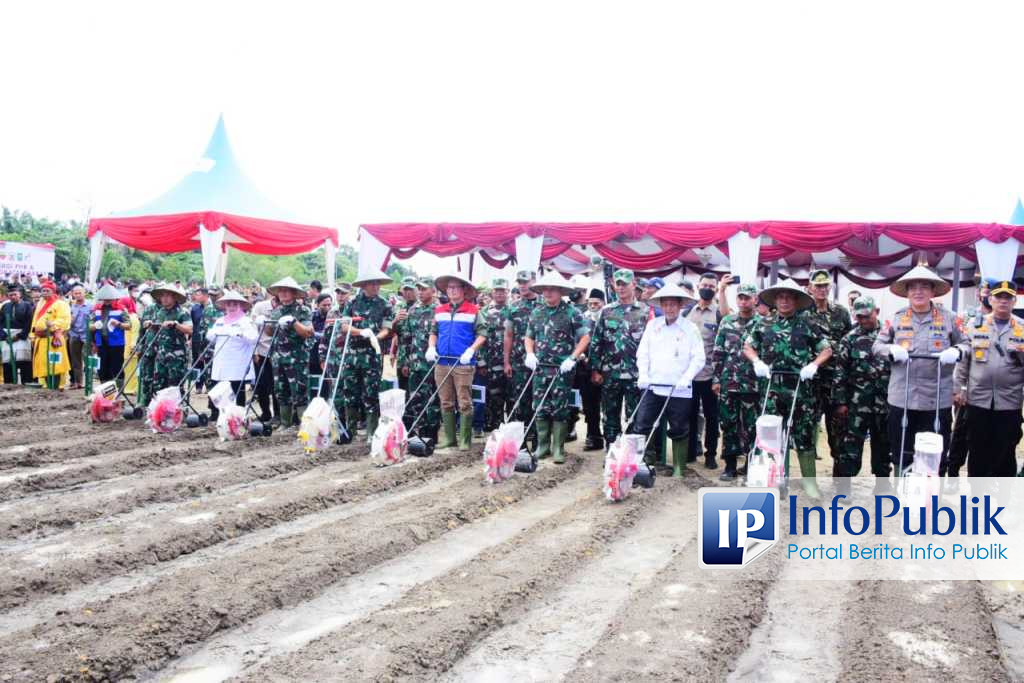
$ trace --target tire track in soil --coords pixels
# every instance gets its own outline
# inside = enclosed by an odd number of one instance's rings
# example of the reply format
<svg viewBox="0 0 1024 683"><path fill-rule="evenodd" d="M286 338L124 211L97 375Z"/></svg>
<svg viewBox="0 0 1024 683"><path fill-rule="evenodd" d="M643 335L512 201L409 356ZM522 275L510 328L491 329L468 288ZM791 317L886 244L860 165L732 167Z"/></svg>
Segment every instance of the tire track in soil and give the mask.
<svg viewBox="0 0 1024 683"><path fill-rule="evenodd" d="M5 437L0 437L0 441L7 446L0 450L0 473L8 474L7 470L18 467L28 467L72 461L118 451L129 452L142 447L205 441L217 442L216 432L205 429L182 429L170 435L155 434L150 430L131 430L123 424L116 427L89 429L80 430L76 427L66 427L60 430L55 439L45 439L18 443ZM69 429L75 436L68 438Z"/></svg>
<svg viewBox="0 0 1024 683"><path fill-rule="evenodd" d="M40 538L93 520L126 513L144 506L179 502L214 493L230 493L240 487L307 471L338 460L353 460L356 454L335 448L330 449L313 457L304 454L293 445L280 441L275 445L253 449L240 442L228 442L217 444L224 457L185 462L154 470L143 470L132 474L89 482L67 489L40 493L0 504L0 540L18 539L30 534L34 538Z"/></svg>
<svg viewBox="0 0 1024 683"><path fill-rule="evenodd" d="M66 411L74 411L80 413L84 418L89 402L80 397L62 396L48 401L28 402L18 402L4 409L4 416L5 422L26 415L33 415L37 420L39 414L44 411L47 416Z"/></svg>
<svg viewBox="0 0 1024 683"><path fill-rule="evenodd" d="M451 468L439 476L400 486L332 507L324 511L255 531L162 563L148 566L102 581L92 583L64 594L40 598L23 607L0 613L0 635L32 627L60 613L68 613L83 609L89 604L150 585L159 579L184 570L201 569L205 564L214 560L240 555L285 537L309 532L324 524L335 524L351 517L378 511L411 497L440 491L458 481L477 474L476 467L461 466Z"/></svg>
<svg viewBox="0 0 1024 683"><path fill-rule="evenodd" d="M515 478L499 488L486 485L480 477L462 481L435 495L414 496L388 509L386 515L374 513L355 515L341 525L327 524L300 536L284 538L254 552L204 563L201 571L176 573L143 589L124 594L0 640L0 681L6 675L15 680L61 677L117 679L154 673L193 644L207 640L218 632L248 622L275 608L309 600L342 578L359 574L473 521L495 515L518 502L531 499L577 474L582 461L574 457L564 468L542 468L532 476ZM477 451L467 456L477 462L481 453Z"/></svg>
<svg viewBox="0 0 1024 683"><path fill-rule="evenodd" d="M926 581L878 580L853 582L850 587L852 597L843 615L846 633L838 656L842 665L841 679L859 681L876 680L899 681L946 680L971 681L1004 681L1015 680L1004 667L992 617L978 581Z"/></svg>
<svg viewBox="0 0 1024 683"><path fill-rule="evenodd" d="M282 480L260 491L260 496L252 497L248 489L179 505L155 506L153 515L144 510L123 520L110 520L95 524L89 529L77 529L36 541L7 544L0 558L0 610L21 607L38 597L53 593L64 593L83 585L144 566L158 564L252 531L288 521L403 484L454 465L463 464L471 457L464 453L408 462L405 466L378 469L368 463L343 462Z"/></svg>
<svg viewBox="0 0 1024 683"><path fill-rule="evenodd" d="M558 510L539 519L516 518L529 524L513 535L480 535L476 544L460 546L460 558L422 546L415 552L427 558L411 557L332 590L334 598L316 614L312 609L302 609L315 625L297 624L284 613L272 645L252 647L253 640L240 633L236 643L245 654L246 671L237 672L242 680L350 680L435 679L481 639L540 604L549 604L558 587L552 587L552 576L569 576L592 563L605 562L611 541L631 533L660 511L659 506L686 490L683 483L669 480L650 490L637 490L624 504L609 504L599 492L601 460L592 458L575 492L566 485L551 493ZM211 643L203 649L212 656L221 656L224 651ZM257 657L269 660L254 670ZM537 500L530 502L531 511L542 503ZM295 649L317 635L316 641ZM212 658L206 663L223 667ZM228 674L225 667L213 671Z"/></svg>

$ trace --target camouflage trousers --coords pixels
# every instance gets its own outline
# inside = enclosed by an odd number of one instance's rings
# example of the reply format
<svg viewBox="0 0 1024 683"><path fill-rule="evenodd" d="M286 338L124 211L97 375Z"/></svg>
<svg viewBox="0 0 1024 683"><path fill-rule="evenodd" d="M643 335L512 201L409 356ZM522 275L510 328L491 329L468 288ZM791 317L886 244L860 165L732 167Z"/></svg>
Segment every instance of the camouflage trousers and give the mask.
<svg viewBox="0 0 1024 683"><path fill-rule="evenodd" d="M532 387L533 411L537 415L537 419L552 420L556 422L564 422L568 420L572 409L571 405L573 373L560 373L558 368L548 367L539 367L534 377ZM548 385L553 382L553 385L548 392ZM543 398L547 390L547 398Z"/></svg>
<svg viewBox="0 0 1024 683"><path fill-rule="evenodd" d="M304 346L298 349L285 350L275 349L272 356L272 363L274 375L274 391L280 405L303 406L308 403L309 361L307 348Z"/></svg>
<svg viewBox="0 0 1024 683"><path fill-rule="evenodd" d="M533 415L533 406L532 395L533 385L530 381L530 371L523 366L517 366L513 364L513 374L508 384L510 405L517 400L522 392L522 398L513 414L512 419L524 422L524 427L528 425Z"/></svg>
<svg viewBox="0 0 1024 683"><path fill-rule="evenodd" d="M723 440L723 448L722 455L724 459L735 458L741 455L748 455L755 441L756 431L755 425L760 407L758 394L752 393L726 392L721 396L720 405L720 424L722 428Z"/></svg>
<svg viewBox="0 0 1024 683"><path fill-rule="evenodd" d="M863 408L854 404L849 406L849 411L839 455L833 466L833 477L853 477L859 475L863 457L863 448L866 437L870 435L871 461L871 469L873 476L888 477L890 472L890 448L887 424L888 418L888 408Z"/></svg>
<svg viewBox="0 0 1024 683"><path fill-rule="evenodd" d="M616 379L606 378L601 385L601 409L604 419L603 433L607 443L613 443L618 436L623 433L623 408L625 408L626 418L632 415L638 404L642 393L633 379Z"/></svg>
<svg viewBox="0 0 1024 683"><path fill-rule="evenodd" d="M151 388L153 381L154 361L152 357L146 356L139 359L137 366L138 388L137 399L138 403L143 405L147 404L153 393Z"/></svg>
<svg viewBox="0 0 1024 683"><path fill-rule="evenodd" d="M344 394L344 404L346 408L360 406L364 408L366 414L379 415L379 399L382 371L382 358L371 349L352 349L350 346L345 361L341 390Z"/></svg>
<svg viewBox="0 0 1024 683"><path fill-rule="evenodd" d="M817 404L816 427L820 420L821 416L824 415L830 453L834 460L838 459L844 439L844 434L846 427L845 421L839 419L836 413L836 407L832 401L833 373L827 373L818 377L814 382L814 388Z"/></svg>
<svg viewBox="0 0 1024 683"><path fill-rule="evenodd" d="M489 432L497 428L504 420L504 415L507 399L508 380L503 369L499 367L486 369L485 430Z"/></svg>
<svg viewBox="0 0 1024 683"><path fill-rule="evenodd" d="M433 372L428 364L421 370L411 370L408 379L408 390L405 414L405 423L408 428L419 414L424 411L416 429L422 428L428 432L440 425L440 411L438 397L434 396L427 407L427 402L434 394L436 387ZM411 393L418 387L420 389L415 393Z"/></svg>
<svg viewBox="0 0 1024 683"><path fill-rule="evenodd" d="M187 358L183 352L161 354L157 357L150 357L149 364L152 379L150 384L147 388L150 398L162 389L180 384L185 377L187 370Z"/></svg>
<svg viewBox="0 0 1024 683"><path fill-rule="evenodd" d="M796 403L793 415L793 421L790 426L789 447L800 453L817 453L814 438L818 417L816 400L811 391L804 383L800 385L800 396ZM768 398L765 414L780 415L785 425L792 407L793 395L793 390L774 385Z"/></svg>

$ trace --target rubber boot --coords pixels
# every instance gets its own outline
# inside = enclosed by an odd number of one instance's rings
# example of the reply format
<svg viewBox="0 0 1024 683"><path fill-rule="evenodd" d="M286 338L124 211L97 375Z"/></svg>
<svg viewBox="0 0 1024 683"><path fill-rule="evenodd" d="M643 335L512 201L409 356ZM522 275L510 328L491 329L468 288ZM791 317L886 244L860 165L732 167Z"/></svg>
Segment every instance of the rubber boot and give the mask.
<svg viewBox="0 0 1024 683"><path fill-rule="evenodd" d="M372 441L373 435L377 428L379 417L376 413L372 413L368 412L366 416L366 442L369 443Z"/></svg>
<svg viewBox="0 0 1024 683"><path fill-rule="evenodd" d="M357 413L353 407L346 407L345 412L346 417L345 421L345 425L350 437L353 439L356 437L358 417Z"/></svg>
<svg viewBox="0 0 1024 683"><path fill-rule="evenodd" d="M461 413L458 434L458 448L462 451L469 451L471 447L473 431L473 412Z"/></svg>
<svg viewBox="0 0 1024 683"><path fill-rule="evenodd" d="M280 407L280 429L285 430L289 429L291 427L293 416L292 406L287 404L282 404Z"/></svg>
<svg viewBox="0 0 1024 683"><path fill-rule="evenodd" d="M551 447L554 464L561 464L565 463L564 446L567 438L568 430L568 424L563 421L556 421L552 423L551 434Z"/></svg>
<svg viewBox="0 0 1024 683"><path fill-rule="evenodd" d="M301 425L301 419L305 412L308 405L302 404L295 407L293 411L293 419L296 425Z"/></svg>
<svg viewBox="0 0 1024 683"><path fill-rule="evenodd" d="M689 447L689 442L688 438L672 439L673 473L673 477L682 478L688 461Z"/></svg>
<svg viewBox="0 0 1024 683"><path fill-rule="evenodd" d="M807 453L798 453L798 457L801 473L803 490L805 494L811 498L819 498L820 494L816 480L816 459L814 451Z"/></svg>
<svg viewBox="0 0 1024 683"><path fill-rule="evenodd" d="M437 449L450 448L457 446L456 438L455 417L455 412L442 412L442 423L441 436L437 445Z"/></svg>
<svg viewBox="0 0 1024 683"><path fill-rule="evenodd" d="M535 423L535 427L538 435L535 454L538 459L545 459L551 456L551 439L552 421L538 418Z"/></svg>
<svg viewBox="0 0 1024 683"><path fill-rule="evenodd" d="M723 458L725 465L723 472L719 478L722 481L732 481L737 477L736 456L723 456Z"/></svg>

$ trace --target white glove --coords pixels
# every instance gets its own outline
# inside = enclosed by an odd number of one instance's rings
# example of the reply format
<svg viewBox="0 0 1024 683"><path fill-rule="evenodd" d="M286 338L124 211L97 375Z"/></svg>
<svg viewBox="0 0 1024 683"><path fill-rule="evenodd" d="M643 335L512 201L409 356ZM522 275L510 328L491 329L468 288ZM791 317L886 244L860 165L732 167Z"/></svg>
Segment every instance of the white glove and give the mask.
<svg viewBox="0 0 1024 683"><path fill-rule="evenodd" d="M907 362L909 358L909 354L907 350L901 346L897 345L890 345L890 351L893 362Z"/></svg>
<svg viewBox="0 0 1024 683"><path fill-rule="evenodd" d="M365 339L369 339L374 336L375 336L373 330L370 328L364 328L359 330L359 336Z"/></svg>
<svg viewBox="0 0 1024 683"><path fill-rule="evenodd" d="M761 360L757 358L753 363L755 375L760 378L768 378L771 373L769 366Z"/></svg>
<svg viewBox="0 0 1024 683"><path fill-rule="evenodd" d="M525 359L524 364L528 369L532 371L537 369L538 364L538 360L536 355L532 353L527 353Z"/></svg>
<svg viewBox="0 0 1024 683"><path fill-rule="evenodd" d="M572 371L575 367L577 362L576 359L570 356L561 362L559 370L561 374L566 374Z"/></svg>
<svg viewBox="0 0 1024 683"><path fill-rule="evenodd" d="M957 363L960 358L960 353L959 348L951 347L939 353L938 359L940 363L946 365L952 365Z"/></svg>
<svg viewBox="0 0 1024 683"><path fill-rule="evenodd" d="M96 321L91 326L93 330L101 330L103 326L101 321Z"/></svg>
<svg viewBox="0 0 1024 683"><path fill-rule="evenodd" d="M637 385L640 390L647 390L650 386L649 378L643 377L637 380Z"/></svg>
<svg viewBox="0 0 1024 683"><path fill-rule="evenodd" d="M290 315L286 315L281 317L278 321L278 326L282 329L286 329L292 326L295 321L295 317Z"/></svg>
<svg viewBox="0 0 1024 683"><path fill-rule="evenodd" d="M425 358L429 363L433 363L437 361L438 355L435 347L429 346L425 354Z"/></svg>
<svg viewBox="0 0 1024 683"><path fill-rule="evenodd" d="M814 378L817 372L818 368L816 364L812 362L803 367L800 371L800 379L804 381L808 381Z"/></svg>
<svg viewBox="0 0 1024 683"><path fill-rule="evenodd" d="M459 363L465 365L469 365L471 362L474 355L474 349L468 348L461 354L459 359Z"/></svg>
<svg viewBox="0 0 1024 683"><path fill-rule="evenodd" d="M258 316L254 321L257 326L264 326L267 322L265 317L263 316Z"/></svg>

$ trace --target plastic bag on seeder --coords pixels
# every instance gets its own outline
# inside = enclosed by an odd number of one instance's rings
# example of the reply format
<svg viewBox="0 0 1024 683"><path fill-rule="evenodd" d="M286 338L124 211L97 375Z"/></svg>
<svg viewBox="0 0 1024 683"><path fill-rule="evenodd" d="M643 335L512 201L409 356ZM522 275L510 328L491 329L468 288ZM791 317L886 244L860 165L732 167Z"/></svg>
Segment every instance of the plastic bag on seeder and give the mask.
<svg viewBox="0 0 1024 683"><path fill-rule="evenodd" d="M406 391L399 389L394 389L383 392L379 395L380 417L377 427L371 439L371 461L380 466L395 464L403 461L406 457L408 445L408 435L402 417L405 411Z"/></svg>
<svg viewBox="0 0 1024 683"><path fill-rule="evenodd" d="M245 408L231 403L219 409L220 413L217 422L217 429L219 436L222 441L234 440L240 440L248 435L248 421Z"/></svg>
<svg viewBox="0 0 1024 683"><path fill-rule="evenodd" d="M147 423L155 433L171 433L180 427L185 416L181 407L182 396L178 386L164 388L157 392L151 400L147 408Z"/></svg>
<svg viewBox="0 0 1024 683"><path fill-rule="evenodd" d="M491 433L485 444L483 453L485 478L492 483L498 483L506 480L512 476L524 437L524 423L520 421L502 423L498 428Z"/></svg>
<svg viewBox="0 0 1024 683"><path fill-rule="evenodd" d="M109 381L98 386L91 399L89 412L92 423L111 423L122 413L123 401L113 399L117 394L117 387L115 382Z"/></svg>
<svg viewBox="0 0 1024 683"><path fill-rule="evenodd" d="M301 418L298 438L302 443L306 453L310 453L326 449L337 436L332 408L323 397L317 396L309 403Z"/></svg>
<svg viewBox="0 0 1024 683"><path fill-rule="evenodd" d="M627 497L633 485L633 480L639 468L639 464L642 459L645 437L641 435L620 435L612 445L606 457L603 479L603 492L610 501L621 501Z"/></svg>

